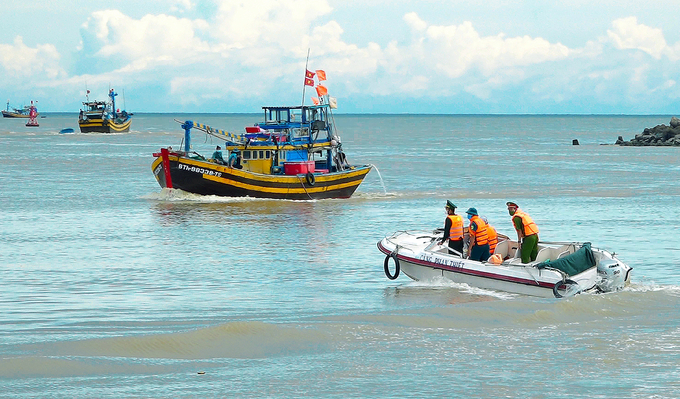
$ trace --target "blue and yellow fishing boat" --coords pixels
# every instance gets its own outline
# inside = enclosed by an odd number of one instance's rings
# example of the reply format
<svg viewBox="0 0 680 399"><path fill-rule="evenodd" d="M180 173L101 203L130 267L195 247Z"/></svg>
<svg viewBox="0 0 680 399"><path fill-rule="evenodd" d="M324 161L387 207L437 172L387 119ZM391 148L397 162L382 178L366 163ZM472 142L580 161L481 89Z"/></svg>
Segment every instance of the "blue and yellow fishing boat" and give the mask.
<svg viewBox="0 0 680 399"><path fill-rule="evenodd" d="M108 94L110 98L109 102L101 101L89 101L83 102L83 108L79 114L79 126L82 133L98 132L101 133L111 133L128 132L130 128L132 114L125 111L121 111L116 108L115 98L118 94L111 88Z"/></svg>
<svg viewBox="0 0 680 399"><path fill-rule="evenodd" d="M309 106L264 107L264 121L247 127L243 134L234 134L192 121L179 122L185 131L183 151L163 147L152 164L152 170L161 188L172 188L203 195L301 200L335 198L350 198L371 169L373 165L352 165L348 163L339 138L335 131L329 103ZM230 154L228 162L202 156L191 149L191 129L197 129L225 141L225 148Z"/></svg>

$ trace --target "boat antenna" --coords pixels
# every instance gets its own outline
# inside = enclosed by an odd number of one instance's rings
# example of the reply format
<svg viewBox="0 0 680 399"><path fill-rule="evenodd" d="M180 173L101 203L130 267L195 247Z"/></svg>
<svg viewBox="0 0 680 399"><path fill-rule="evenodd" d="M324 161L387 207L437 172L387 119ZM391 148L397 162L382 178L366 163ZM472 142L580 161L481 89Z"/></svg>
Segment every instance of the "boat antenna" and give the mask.
<svg viewBox="0 0 680 399"><path fill-rule="evenodd" d="M305 73L304 71L305 76L303 82L303 86L302 103L302 107L304 107L305 93L307 84L306 83L307 77L308 63L310 51L310 48L308 48L308 51L305 66Z"/></svg>

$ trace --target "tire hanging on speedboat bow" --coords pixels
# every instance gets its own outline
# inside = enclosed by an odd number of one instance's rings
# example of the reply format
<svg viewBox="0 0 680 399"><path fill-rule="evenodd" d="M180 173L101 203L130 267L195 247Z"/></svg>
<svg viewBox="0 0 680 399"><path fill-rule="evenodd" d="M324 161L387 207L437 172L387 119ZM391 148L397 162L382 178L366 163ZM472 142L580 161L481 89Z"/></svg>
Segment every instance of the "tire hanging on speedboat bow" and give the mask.
<svg viewBox="0 0 680 399"><path fill-rule="evenodd" d="M384 262L384 271L386 275L390 280L393 280L397 279L400 273L400 266L399 261L395 252L393 252L388 255L386 255ZM391 275L389 268L389 260L393 258L395 265L395 273Z"/></svg>
<svg viewBox="0 0 680 399"><path fill-rule="evenodd" d="M572 294L566 295L567 296L572 296L577 294L581 292L580 287L578 283L574 281L569 279L566 279L561 282L556 283L553 288L553 293L556 298L562 298L566 296L561 294L558 291L560 287L565 287L565 293L569 291L568 290L570 286L575 286L580 288L577 291Z"/></svg>

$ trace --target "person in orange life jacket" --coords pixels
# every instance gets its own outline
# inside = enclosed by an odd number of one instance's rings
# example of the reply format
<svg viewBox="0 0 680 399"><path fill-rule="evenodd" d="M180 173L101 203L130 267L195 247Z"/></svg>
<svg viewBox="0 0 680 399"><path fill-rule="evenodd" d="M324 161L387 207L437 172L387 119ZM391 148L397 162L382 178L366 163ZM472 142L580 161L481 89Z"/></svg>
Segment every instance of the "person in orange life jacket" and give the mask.
<svg viewBox="0 0 680 399"><path fill-rule="evenodd" d="M528 263L536 259L538 251L538 243L539 239L538 234L539 231L537 226L529 215L522 211L516 203L512 202L507 202L508 211L511 216L511 220L517 233L518 240L521 244L521 259L522 263Z"/></svg>
<svg viewBox="0 0 680 399"><path fill-rule="evenodd" d="M498 238L496 229L488 223L487 217L483 216L482 219L486 224L487 222L487 229L489 248L490 255L493 255L498 242Z"/></svg>
<svg viewBox="0 0 680 399"><path fill-rule="evenodd" d="M442 244L448 239L449 253L455 253L450 250L456 251L459 255L463 256L464 240L464 229L463 218L459 215L455 214L456 205L451 202L448 199L445 208L447 213L447 217L445 221L444 234L439 243Z"/></svg>
<svg viewBox="0 0 680 399"><path fill-rule="evenodd" d="M487 261L490 256L489 249L487 225L479 216L476 208L469 208L466 212L470 223L468 230L470 235L469 248L469 254L468 258L471 260L482 261Z"/></svg>

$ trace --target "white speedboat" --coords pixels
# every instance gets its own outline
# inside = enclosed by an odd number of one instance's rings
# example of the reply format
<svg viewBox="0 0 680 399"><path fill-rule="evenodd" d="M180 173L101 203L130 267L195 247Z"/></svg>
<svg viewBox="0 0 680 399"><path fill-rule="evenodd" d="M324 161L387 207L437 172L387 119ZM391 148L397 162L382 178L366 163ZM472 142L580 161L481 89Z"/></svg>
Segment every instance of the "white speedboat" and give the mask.
<svg viewBox="0 0 680 399"><path fill-rule="evenodd" d="M384 269L388 278L396 279L401 271L413 280L428 280L442 278L476 287L542 297L563 297L586 291L609 292L621 289L629 282L632 268L616 258L614 254L604 250L591 247L590 243L576 243L539 242L539 251L536 261L522 265L517 242L499 234L499 242L494 252L503 261L498 264L469 260L458 254L450 254L448 246L439 244L442 235L440 231L433 232L398 232L377 242L378 249L385 254Z"/></svg>

